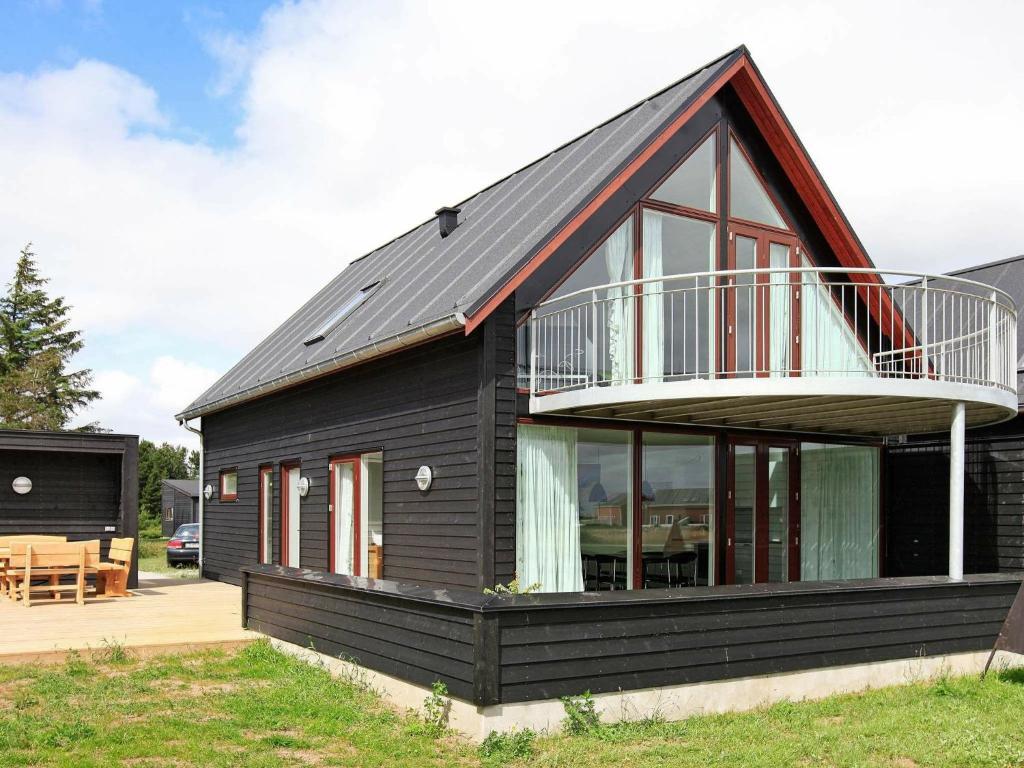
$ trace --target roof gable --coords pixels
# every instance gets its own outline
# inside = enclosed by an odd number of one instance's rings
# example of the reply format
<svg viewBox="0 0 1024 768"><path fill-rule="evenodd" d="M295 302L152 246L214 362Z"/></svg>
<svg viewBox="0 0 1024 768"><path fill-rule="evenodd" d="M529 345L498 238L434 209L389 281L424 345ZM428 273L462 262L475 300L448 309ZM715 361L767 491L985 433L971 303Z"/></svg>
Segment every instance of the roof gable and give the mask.
<svg viewBox="0 0 1024 768"><path fill-rule="evenodd" d="M798 191L841 264L870 267L869 259L756 69L742 46L460 203L460 224L447 238L440 237L435 217L352 263L177 417L190 419L337 370L435 335L462 329L469 334L583 224L725 85L731 84ZM307 346L303 342L362 287L381 280L377 293L329 331L321 342Z"/></svg>
<svg viewBox="0 0 1024 768"><path fill-rule="evenodd" d="M453 318L452 329L522 267L535 250L588 206L593 197L657 135L691 105L745 53L739 48L458 204L461 211L459 227L446 238L439 237L437 219L433 218L352 263L182 412L177 418L193 418L377 355L386 340ZM378 292L314 346L301 343L359 288L377 279L384 280Z"/></svg>

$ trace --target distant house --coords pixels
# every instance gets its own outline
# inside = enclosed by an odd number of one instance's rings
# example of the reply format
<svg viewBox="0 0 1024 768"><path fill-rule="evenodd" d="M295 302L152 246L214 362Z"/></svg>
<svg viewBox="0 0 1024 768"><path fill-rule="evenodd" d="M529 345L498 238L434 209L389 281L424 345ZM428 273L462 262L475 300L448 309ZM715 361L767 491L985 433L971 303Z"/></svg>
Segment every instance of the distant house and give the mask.
<svg viewBox="0 0 1024 768"><path fill-rule="evenodd" d="M921 511L884 502L884 449L906 435L945 433L953 479L962 475L965 431L1009 421L1018 413L1015 295L964 277L902 273L870 259L745 48L736 49L352 263L177 417L200 420L203 445L202 569L205 576L243 585L243 612L251 627L424 687L439 679L482 731L515 723L545 727L564 715L558 697L592 691L613 711L671 715L867 685L975 663L994 640L1022 580L1012 561L973 561L965 554L997 544L998 531L963 527L963 489L937 475L926 491L941 496L927 575L896 577L909 551L896 534L901 518ZM482 591L517 577L543 594L493 596Z"/></svg>
<svg viewBox="0 0 1024 768"><path fill-rule="evenodd" d="M197 523L200 492L200 481L196 479L189 480L171 479L164 479L162 483L162 534L166 537L170 537L179 526L188 523Z"/></svg>

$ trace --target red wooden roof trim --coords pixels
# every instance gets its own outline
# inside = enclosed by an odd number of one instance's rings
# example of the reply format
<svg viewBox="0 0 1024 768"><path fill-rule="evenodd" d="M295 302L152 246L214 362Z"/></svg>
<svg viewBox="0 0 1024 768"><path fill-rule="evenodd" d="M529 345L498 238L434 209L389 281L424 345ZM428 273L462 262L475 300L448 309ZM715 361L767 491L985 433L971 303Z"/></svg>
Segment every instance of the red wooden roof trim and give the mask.
<svg viewBox="0 0 1024 768"><path fill-rule="evenodd" d="M838 259L841 265L857 268L875 268L827 188L750 58L745 52L725 70L674 120L582 209L537 252L523 267L474 313L466 318L465 333L470 334L619 189L702 107L728 83L732 85ZM882 281L875 275L851 275L851 281L878 284ZM906 342L912 343L913 335L899 320L894 323ZM891 308L886 305L876 322L891 321Z"/></svg>
<svg viewBox="0 0 1024 768"><path fill-rule="evenodd" d="M475 329L578 229L588 219L649 160L662 146L743 67L745 59L745 54L725 70L674 120L579 212L560 230L504 285L476 312L467 318L464 330L467 335Z"/></svg>

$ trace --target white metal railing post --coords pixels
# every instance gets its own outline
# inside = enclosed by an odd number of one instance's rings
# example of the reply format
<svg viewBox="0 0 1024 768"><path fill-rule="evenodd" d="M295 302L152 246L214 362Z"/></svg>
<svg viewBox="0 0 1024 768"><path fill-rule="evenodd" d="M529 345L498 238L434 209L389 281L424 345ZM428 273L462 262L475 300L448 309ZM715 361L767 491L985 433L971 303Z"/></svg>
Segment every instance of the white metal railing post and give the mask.
<svg viewBox="0 0 1024 768"><path fill-rule="evenodd" d="M949 517L949 578L956 580L963 580L964 541L964 480L965 458L965 404L961 402L954 403L950 435Z"/></svg>
<svg viewBox="0 0 1024 768"><path fill-rule="evenodd" d="M1001 342L998 329L999 324L997 295L993 290L989 296L990 305L988 322L989 348L988 362L989 370L988 380L995 385L1003 384L1000 365L1001 355Z"/></svg>
<svg viewBox="0 0 1024 768"><path fill-rule="evenodd" d="M594 341L592 345L593 349L593 361L591 375L591 387L597 387L598 365L598 308L597 291L593 289L591 299L592 333Z"/></svg>
<svg viewBox="0 0 1024 768"><path fill-rule="evenodd" d="M928 277L922 277L922 305L920 323L918 324L921 329L920 333L921 339L921 367L920 376L925 377L928 375L928 361L929 357L928 344L928 324L929 320L928 313L929 298Z"/></svg>
<svg viewBox="0 0 1024 768"><path fill-rule="evenodd" d="M530 326L530 358L531 362L530 385L530 397L532 401L537 396L537 337L539 331L537 321L537 310L533 309L531 313Z"/></svg>

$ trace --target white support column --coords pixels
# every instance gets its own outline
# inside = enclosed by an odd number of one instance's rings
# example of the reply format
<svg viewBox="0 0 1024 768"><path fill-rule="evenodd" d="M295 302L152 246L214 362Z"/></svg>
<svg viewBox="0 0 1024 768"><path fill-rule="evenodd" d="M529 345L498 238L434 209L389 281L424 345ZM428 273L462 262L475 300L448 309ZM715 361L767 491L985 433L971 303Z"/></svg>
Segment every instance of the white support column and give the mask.
<svg viewBox="0 0 1024 768"><path fill-rule="evenodd" d="M954 404L950 434L949 520L949 578L956 580L963 580L964 524L965 425L965 405L961 402Z"/></svg>

